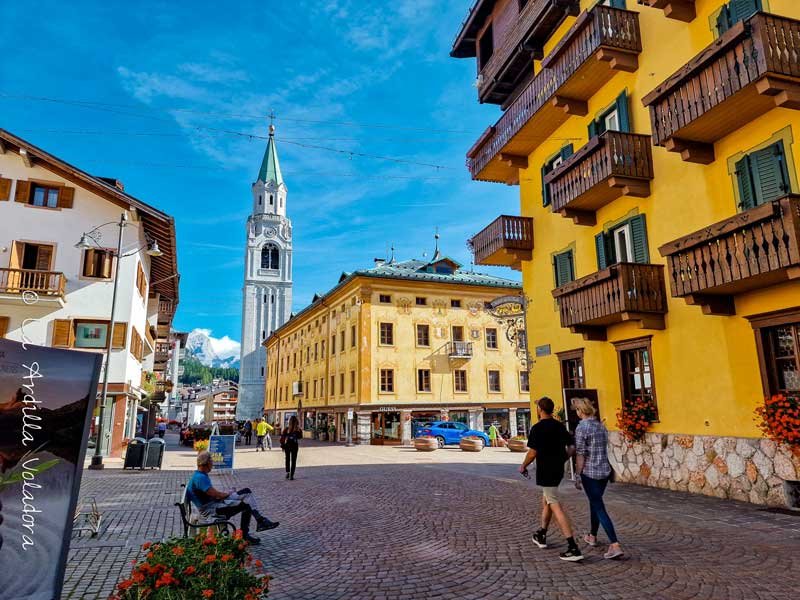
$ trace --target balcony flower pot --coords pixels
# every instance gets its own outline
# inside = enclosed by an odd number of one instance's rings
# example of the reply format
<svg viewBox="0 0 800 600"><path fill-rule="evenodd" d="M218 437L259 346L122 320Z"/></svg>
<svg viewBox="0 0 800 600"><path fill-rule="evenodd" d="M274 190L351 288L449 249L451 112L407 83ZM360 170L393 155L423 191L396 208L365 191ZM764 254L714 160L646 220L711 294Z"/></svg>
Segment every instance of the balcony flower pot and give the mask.
<svg viewBox="0 0 800 600"><path fill-rule="evenodd" d="M800 510L800 481L787 480L783 482L783 486L786 503L789 508L795 510Z"/></svg>
<svg viewBox="0 0 800 600"><path fill-rule="evenodd" d="M485 444L483 440L480 438L465 437L460 440L459 445L462 451L469 452L480 452L483 448Z"/></svg>
<svg viewBox="0 0 800 600"><path fill-rule="evenodd" d="M416 450L422 452L431 452L438 449L438 442L436 438L432 437L418 437L413 440L413 444Z"/></svg>
<svg viewBox="0 0 800 600"><path fill-rule="evenodd" d="M512 439L507 442L508 449L512 452L518 452L516 453L525 452L528 450L527 445L527 441L524 439Z"/></svg>

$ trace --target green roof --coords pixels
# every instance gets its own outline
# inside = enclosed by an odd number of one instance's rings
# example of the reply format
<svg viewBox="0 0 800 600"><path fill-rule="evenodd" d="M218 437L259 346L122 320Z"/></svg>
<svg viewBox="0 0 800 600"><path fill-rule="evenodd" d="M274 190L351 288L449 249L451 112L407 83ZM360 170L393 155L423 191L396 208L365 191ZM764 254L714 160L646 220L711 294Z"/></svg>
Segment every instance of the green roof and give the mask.
<svg viewBox="0 0 800 600"><path fill-rule="evenodd" d="M257 180L265 182L273 181L278 185L283 183L276 147L274 136L274 127L271 126L269 136L268 143L259 172Z"/></svg>

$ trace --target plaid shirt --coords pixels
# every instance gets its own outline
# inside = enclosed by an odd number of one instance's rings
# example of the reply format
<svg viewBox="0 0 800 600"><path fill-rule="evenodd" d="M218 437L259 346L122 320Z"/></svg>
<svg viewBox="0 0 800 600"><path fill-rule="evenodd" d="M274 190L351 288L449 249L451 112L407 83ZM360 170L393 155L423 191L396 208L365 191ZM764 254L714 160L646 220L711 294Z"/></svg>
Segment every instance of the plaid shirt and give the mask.
<svg viewBox="0 0 800 600"><path fill-rule="evenodd" d="M575 430L576 450L577 454L584 457L584 464L582 474L590 478L600 480L609 477L611 473L611 467L607 456L608 432L604 425L593 417L581 420Z"/></svg>

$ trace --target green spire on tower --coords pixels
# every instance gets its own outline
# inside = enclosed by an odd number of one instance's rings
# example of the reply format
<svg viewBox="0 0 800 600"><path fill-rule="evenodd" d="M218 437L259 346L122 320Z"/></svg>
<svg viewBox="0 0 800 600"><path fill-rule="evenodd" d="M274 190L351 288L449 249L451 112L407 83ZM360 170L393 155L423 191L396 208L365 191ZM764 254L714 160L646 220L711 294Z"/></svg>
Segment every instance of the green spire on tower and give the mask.
<svg viewBox="0 0 800 600"><path fill-rule="evenodd" d="M279 185L283 183L282 176L279 163L274 135L275 127L271 121L269 128L269 136L268 143L259 172L257 180L262 181L266 183L272 181ZM270 120L274 120L274 114L270 114Z"/></svg>

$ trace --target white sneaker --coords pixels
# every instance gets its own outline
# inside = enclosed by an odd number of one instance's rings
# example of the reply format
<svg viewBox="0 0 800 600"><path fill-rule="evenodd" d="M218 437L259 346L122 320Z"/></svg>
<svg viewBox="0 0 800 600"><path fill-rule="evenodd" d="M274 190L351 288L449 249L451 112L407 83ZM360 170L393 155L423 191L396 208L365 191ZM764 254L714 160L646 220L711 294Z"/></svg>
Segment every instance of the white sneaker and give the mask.
<svg viewBox="0 0 800 600"><path fill-rule="evenodd" d="M624 556L624 552L621 548L617 547L615 548L611 548L603 555L604 559L616 559Z"/></svg>
<svg viewBox="0 0 800 600"><path fill-rule="evenodd" d="M589 535L591 534L586 534L583 536L583 540L588 546L592 547L596 547L597 545L597 538L594 536Z"/></svg>

